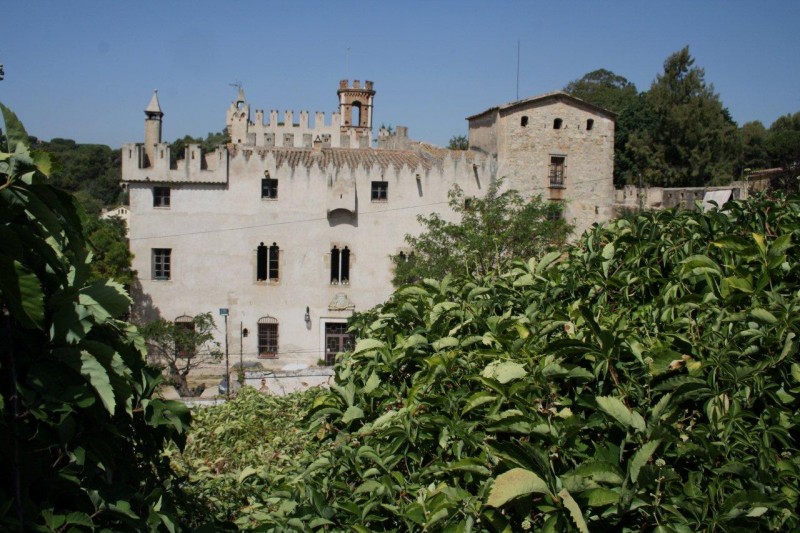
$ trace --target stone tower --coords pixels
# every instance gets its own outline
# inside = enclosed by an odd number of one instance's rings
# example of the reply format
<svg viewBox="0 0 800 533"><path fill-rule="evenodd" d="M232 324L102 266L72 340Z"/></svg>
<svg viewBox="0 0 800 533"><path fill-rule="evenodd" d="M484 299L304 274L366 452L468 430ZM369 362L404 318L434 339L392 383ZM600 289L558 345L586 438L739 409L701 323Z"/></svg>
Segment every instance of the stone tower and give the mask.
<svg viewBox="0 0 800 533"><path fill-rule="evenodd" d="M342 145L347 147L348 143L344 139L350 138L349 147L369 147L372 130L372 115L373 101L375 93L372 81L365 81L363 89L359 80L353 80L352 86L348 85L348 80L341 80L339 89L337 93L339 97L339 109L341 117L341 130L343 141Z"/></svg>
<svg viewBox="0 0 800 533"><path fill-rule="evenodd" d="M150 102L144 111L146 116L145 123L145 153L147 160L147 166L152 165L155 160L155 149L156 145L160 144L162 139L162 119L164 114L161 109L157 96L157 90L155 89Z"/></svg>

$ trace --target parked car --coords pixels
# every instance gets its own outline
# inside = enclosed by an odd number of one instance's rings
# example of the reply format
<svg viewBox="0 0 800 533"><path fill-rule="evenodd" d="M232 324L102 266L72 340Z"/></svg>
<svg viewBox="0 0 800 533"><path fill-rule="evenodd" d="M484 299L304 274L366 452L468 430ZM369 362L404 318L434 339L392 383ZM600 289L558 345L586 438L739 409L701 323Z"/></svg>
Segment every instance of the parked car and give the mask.
<svg viewBox="0 0 800 533"><path fill-rule="evenodd" d="M220 395L224 395L228 394L229 385L227 376L223 376L220 381L218 385L218 391ZM242 386L239 382L236 374L234 373L230 375L232 375L232 386L230 389L231 393L237 392Z"/></svg>

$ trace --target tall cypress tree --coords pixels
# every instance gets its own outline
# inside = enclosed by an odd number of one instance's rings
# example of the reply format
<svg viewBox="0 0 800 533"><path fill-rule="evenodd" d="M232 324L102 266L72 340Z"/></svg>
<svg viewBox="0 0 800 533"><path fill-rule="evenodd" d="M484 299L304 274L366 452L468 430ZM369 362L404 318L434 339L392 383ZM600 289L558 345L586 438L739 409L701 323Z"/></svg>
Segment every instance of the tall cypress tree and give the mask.
<svg viewBox="0 0 800 533"><path fill-rule="evenodd" d="M675 186L698 186L714 183L726 183L733 178L733 172L738 154L736 126L711 85L706 83L704 69L696 66L687 46L667 59L664 64L664 72L656 78L646 96L654 120L650 129L638 132L630 139L630 147L640 165L645 182L652 185Z"/></svg>

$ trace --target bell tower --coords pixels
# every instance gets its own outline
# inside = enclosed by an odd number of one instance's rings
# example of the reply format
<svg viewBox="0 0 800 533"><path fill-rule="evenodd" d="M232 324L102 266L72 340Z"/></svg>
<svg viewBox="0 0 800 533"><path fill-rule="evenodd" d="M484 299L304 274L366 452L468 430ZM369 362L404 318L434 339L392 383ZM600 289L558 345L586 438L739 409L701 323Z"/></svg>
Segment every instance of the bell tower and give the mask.
<svg viewBox="0 0 800 533"><path fill-rule="evenodd" d="M152 165L155 160L154 156L156 150L156 146L162 142L162 119L164 114L161 110L157 95L157 90L154 90L153 95L149 103L144 112L146 116L145 123L145 138L144 145L147 162L147 166Z"/></svg>
<svg viewBox="0 0 800 533"><path fill-rule="evenodd" d="M355 147L369 147L372 131L372 117L373 101L375 93L372 81L365 81L363 88L358 80L354 80L351 86L348 80L341 80L337 93L339 98L339 110L341 118L341 129L342 137L348 137L354 140Z"/></svg>

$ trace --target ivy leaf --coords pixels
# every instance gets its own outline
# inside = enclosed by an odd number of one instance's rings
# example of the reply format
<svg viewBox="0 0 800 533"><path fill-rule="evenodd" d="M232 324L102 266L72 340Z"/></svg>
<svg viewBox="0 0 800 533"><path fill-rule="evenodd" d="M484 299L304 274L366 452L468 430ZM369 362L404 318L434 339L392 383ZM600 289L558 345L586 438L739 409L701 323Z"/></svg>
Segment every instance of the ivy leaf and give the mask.
<svg viewBox="0 0 800 533"><path fill-rule="evenodd" d="M17 145L20 144L27 147L29 137L23 125L15 113L0 102L0 110L5 123L5 135L8 143L6 151L11 152L17 151Z"/></svg>
<svg viewBox="0 0 800 533"><path fill-rule="evenodd" d="M654 440L649 442L648 442L641 447L632 458L629 464L629 469L631 480L636 483L640 470L649 460L652 455L660 444L660 440Z"/></svg>
<svg viewBox="0 0 800 533"><path fill-rule="evenodd" d="M513 499L527 494L534 493L549 494L550 492L545 481L541 479L538 475L528 470L520 468L514 468L496 477L492 486L487 503L490 507L499 507Z"/></svg>
<svg viewBox="0 0 800 533"><path fill-rule="evenodd" d="M579 506L566 489L563 489L557 494L561 497L565 507L569 510L571 517L578 529L583 533L589 533L589 530Z"/></svg>
<svg viewBox="0 0 800 533"><path fill-rule="evenodd" d="M511 361L494 361L485 367L482 373L483 378L494 379L500 383L504 384L516 379L519 379L526 376L527 372L522 364Z"/></svg>
<svg viewBox="0 0 800 533"><path fill-rule="evenodd" d="M108 374L102 364L92 355L85 351L81 351L81 374L87 377L90 383L97 393L109 414L114 415L115 405L114 391L111 385Z"/></svg>

